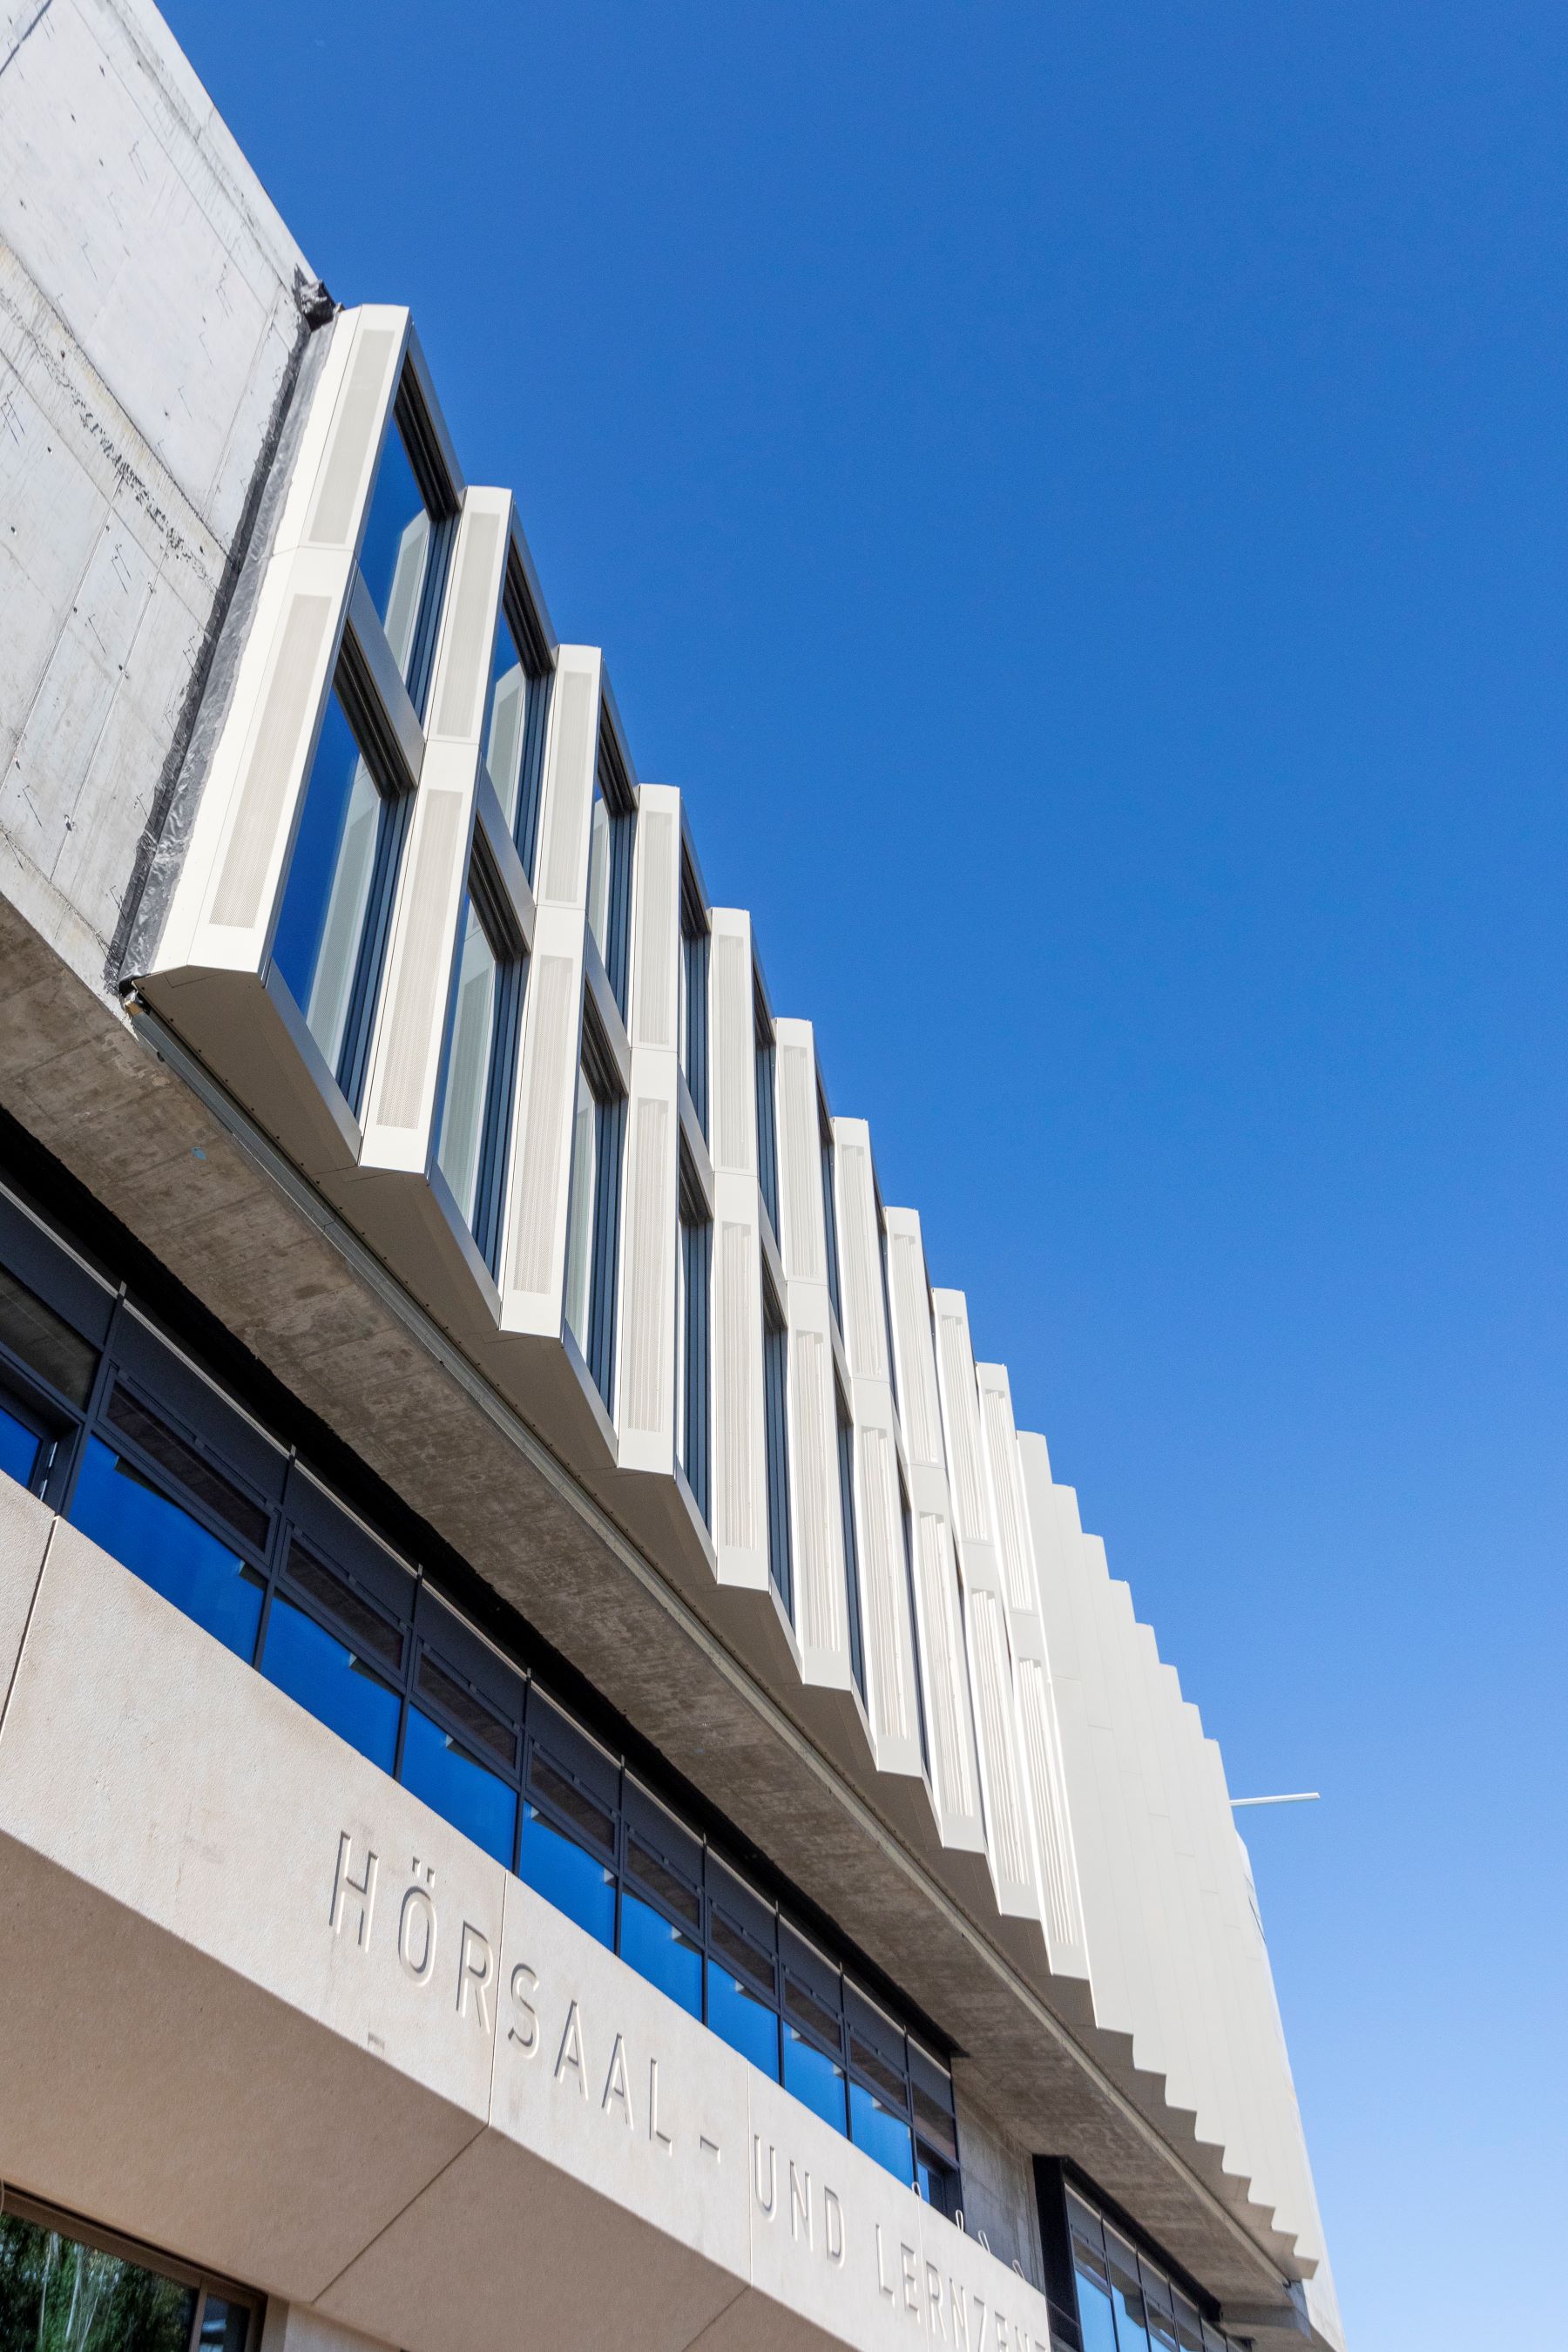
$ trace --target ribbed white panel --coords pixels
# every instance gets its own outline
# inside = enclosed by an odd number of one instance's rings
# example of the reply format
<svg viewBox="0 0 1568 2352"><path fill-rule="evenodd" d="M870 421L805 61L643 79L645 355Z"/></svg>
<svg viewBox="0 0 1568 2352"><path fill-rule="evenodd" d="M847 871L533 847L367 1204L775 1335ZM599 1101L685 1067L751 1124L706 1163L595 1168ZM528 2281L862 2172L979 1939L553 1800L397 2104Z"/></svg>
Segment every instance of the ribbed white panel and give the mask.
<svg viewBox="0 0 1568 2352"><path fill-rule="evenodd" d="M594 681L586 672L573 667L559 677L556 690L555 789L550 793L542 897L559 902L581 903L584 887L586 831L590 803L589 778L596 735Z"/></svg>
<svg viewBox="0 0 1568 2352"><path fill-rule="evenodd" d="M384 1035L384 1061L373 1094L375 1119L387 1128L412 1129L419 1123L434 1089L434 1056L438 1044L437 1004L445 1002L454 943L449 936L454 870L468 814L468 795L458 792L427 791L422 795L407 877L396 972Z"/></svg>
<svg viewBox="0 0 1568 2352"><path fill-rule="evenodd" d="M711 1060L713 1149L716 1166L728 1171L755 1172L754 1012L751 961L745 941L732 931L716 928L712 944L710 997L712 1018Z"/></svg>
<svg viewBox="0 0 1568 2352"><path fill-rule="evenodd" d="M1028 1525L1024 1506L1016 1433L1007 1393L1001 1386L984 1380L979 1391L1008 1608L1018 1612L1034 1612L1037 1605Z"/></svg>
<svg viewBox="0 0 1568 2352"><path fill-rule="evenodd" d="M675 953L679 917L677 861L679 845L679 820L672 813L644 807L638 824L637 943L635 995L635 1042L652 1048L674 1049L677 1003Z"/></svg>
<svg viewBox="0 0 1568 2352"><path fill-rule="evenodd" d="M560 1176L576 1081L577 966L569 957L537 956L531 982L530 1049L525 1055L518 1161L521 1171L510 1261L512 1287L533 1295L547 1291L554 1285L560 1254Z"/></svg>
<svg viewBox="0 0 1568 2352"><path fill-rule="evenodd" d="M294 597L284 620L277 654L243 774L229 835L219 869L210 919L215 926L250 929L261 919L263 889L283 862L282 834L302 777L306 745L319 709L321 672L335 608L325 595L303 594Z"/></svg>
<svg viewBox="0 0 1568 2352"><path fill-rule="evenodd" d="M846 1640L846 1601L839 1509L833 1375L827 1340L818 1331L802 1330L791 1334L792 1442L795 1502L792 1522L800 1629L806 1647L818 1651L838 1650Z"/></svg>
<svg viewBox="0 0 1568 2352"><path fill-rule="evenodd" d="M435 731L447 737L478 738L488 657L494 632L495 584L505 520L501 512L470 512L460 533L443 649L443 670Z"/></svg>
<svg viewBox="0 0 1568 2352"><path fill-rule="evenodd" d="M782 1043L778 1055L783 1232L781 1236L785 1275L812 1281L826 1281L824 1216L821 1183L820 1133L813 1078L812 1054L805 1044Z"/></svg>
<svg viewBox="0 0 1568 2352"><path fill-rule="evenodd" d="M759 1342L761 1303L754 1232L746 1224L721 1223L716 1261L715 1386L718 1406L720 1542L730 1547L749 1551L761 1545L764 1506L762 1402L753 1367Z"/></svg>
<svg viewBox="0 0 1568 2352"><path fill-rule="evenodd" d="M845 1338L850 1370L854 1376L885 1380L888 1370L875 1195L868 1154L862 1145L841 1140L836 1150L839 1200L839 1238L845 1281L847 1320Z"/></svg>
<svg viewBox="0 0 1568 2352"><path fill-rule="evenodd" d="M1004 1884L1015 1887L1033 1885L1023 1799L1017 1780L1011 1688L1011 1663L1003 1606L995 1593L980 1590L969 1595L968 1628L977 1690L980 1732L986 1761L987 1823L997 1875Z"/></svg>
<svg viewBox="0 0 1568 2352"><path fill-rule="evenodd" d="M963 1539L975 1542L988 1542L991 1533L984 1493L979 1439L977 1397L965 1320L963 1313L939 1307L937 1323L942 1361L950 1473L952 1484L957 1532Z"/></svg>
<svg viewBox="0 0 1568 2352"><path fill-rule="evenodd" d="M364 325L359 332L306 529L307 541L318 546L345 547L356 541L361 520L361 499L394 387L391 374L404 338L394 327Z"/></svg>
<svg viewBox="0 0 1568 2352"><path fill-rule="evenodd" d="M887 1432L873 1425L858 1430L856 1445L858 1477L859 1563L864 1598L873 1727L879 1738L907 1739L911 1736L905 1675L900 1652L900 1631L907 1614L901 1519L892 1440Z"/></svg>
<svg viewBox="0 0 1568 2352"><path fill-rule="evenodd" d="M1023 1658L1017 1664L1018 1696L1037 1834L1039 1843L1047 1927L1054 1947L1077 1947L1082 1941L1082 1924L1067 1832L1063 1798L1063 1770L1046 1670L1039 1660Z"/></svg>
<svg viewBox="0 0 1568 2352"><path fill-rule="evenodd" d="M629 1224L626 1273L623 1304L626 1318L625 1406L626 1427L643 1432L657 1432L670 1424L674 1370L672 1301L675 1232L669 1104L660 1097L647 1097L637 1099L633 1115L628 1188Z"/></svg>
<svg viewBox="0 0 1568 2352"><path fill-rule="evenodd" d="M920 1241L913 1234L896 1233L889 1235L890 1284L899 1340L900 1390L905 1442L912 1463L938 1467L943 1461L925 1271Z"/></svg>
<svg viewBox="0 0 1568 2352"><path fill-rule="evenodd" d="M956 1571L948 1524L935 1514L920 1513L916 1525L916 1566L927 1673L926 1685L932 1756L939 1803L946 1812L970 1816L976 1809L976 1792L970 1727L960 1696L966 1681L963 1631L959 1612Z"/></svg>

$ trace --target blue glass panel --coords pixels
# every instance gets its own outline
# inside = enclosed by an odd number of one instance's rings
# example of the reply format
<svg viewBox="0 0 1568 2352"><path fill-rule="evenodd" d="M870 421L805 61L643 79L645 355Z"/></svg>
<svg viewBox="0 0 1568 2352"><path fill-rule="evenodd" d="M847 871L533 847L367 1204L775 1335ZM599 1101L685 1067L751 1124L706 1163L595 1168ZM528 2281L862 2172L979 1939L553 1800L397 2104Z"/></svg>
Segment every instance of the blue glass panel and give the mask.
<svg viewBox="0 0 1568 2352"><path fill-rule="evenodd" d="M405 1737L401 1777L405 1786L508 1868L513 1856L518 1800L516 1790L470 1756L417 1707L410 1707Z"/></svg>
<svg viewBox="0 0 1568 2352"><path fill-rule="evenodd" d="M850 2136L857 2145L906 2185L913 2184L913 2161L911 2134L907 2118L884 2104L874 2093L853 2080L849 2086Z"/></svg>
<svg viewBox="0 0 1568 2352"><path fill-rule="evenodd" d="M1119 2352L1149 2352L1149 2337L1143 2320L1143 2301L1141 2292L1124 2289L1112 2276L1112 2293Z"/></svg>
<svg viewBox="0 0 1568 2352"><path fill-rule="evenodd" d="M98 1438L88 1443L70 1512L71 1520L86 1534L247 1662L254 1657L262 1596L261 1581L252 1569Z"/></svg>
<svg viewBox="0 0 1568 2352"><path fill-rule="evenodd" d="M393 1771L401 1698L339 1639L326 1631L280 1593L274 1594L261 1667L267 1677L383 1770Z"/></svg>
<svg viewBox="0 0 1568 2352"><path fill-rule="evenodd" d="M37 1462L41 1442L37 1433L0 1404L0 1470L24 1486L30 1485Z"/></svg>
<svg viewBox="0 0 1568 2352"><path fill-rule="evenodd" d="M711 2030L773 2080L777 2081L780 2074L779 2023L776 2012L728 1971L710 1960L708 1971L708 2024Z"/></svg>
<svg viewBox="0 0 1568 2352"><path fill-rule="evenodd" d="M621 1907L620 1954L629 1966L697 2018L701 2016L701 1953L691 1938L641 1899L624 1890Z"/></svg>
<svg viewBox="0 0 1568 2352"><path fill-rule="evenodd" d="M847 2131L844 2070L837 2063L804 2039L793 2026L786 2024L784 2037L784 2086L840 2133Z"/></svg>
<svg viewBox="0 0 1568 2352"><path fill-rule="evenodd" d="M553 1905L607 1947L613 1948L615 1926L615 1883L612 1872L553 1827L532 1805L525 1807L520 1875Z"/></svg>
<svg viewBox="0 0 1568 2352"><path fill-rule="evenodd" d="M1119 2352L1110 2298L1102 2284L1080 2268L1076 2273L1079 2306L1084 2352Z"/></svg>
<svg viewBox="0 0 1568 2352"><path fill-rule="evenodd" d="M361 550L360 568L376 611L383 621L398 669L406 678L414 649L432 533L430 516L395 418L386 433Z"/></svg>

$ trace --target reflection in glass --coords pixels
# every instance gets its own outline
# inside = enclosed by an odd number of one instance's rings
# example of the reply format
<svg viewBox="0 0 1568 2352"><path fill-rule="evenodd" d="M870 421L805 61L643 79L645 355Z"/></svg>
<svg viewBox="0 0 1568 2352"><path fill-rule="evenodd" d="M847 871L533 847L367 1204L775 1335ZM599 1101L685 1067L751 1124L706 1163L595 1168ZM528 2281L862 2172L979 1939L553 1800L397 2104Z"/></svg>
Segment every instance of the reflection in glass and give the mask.
<svg viewBox="0 0 1568 2352"><path fill-rule="evenodd" d="M361 550L360 567L401 674L408 679L416 653L422 596L433 538L433 523L395 417L387 431Z"/></svg>
<svg viewBox="0 0 1568 2352"><path fill-rule="evenodd" d="M684 1931L666 1919L656 1908L623 1888L619 1943L620 1956L639 1974L695 2017L701 2015L701 1955L699 1946Z"/></svg>
<svg viewBox="0 0 1568 2352"><path fill-rule="evenodd" d="M587 918L591 934L607 971L609 966L609 927L612 856L612 820L600 781L595 773L592 808L587 897Z"/></svg>
<svg viewBox="0 0 1568 2352"><path fill-rule="evenodd" d="M0 2352L188 2352L197 2302L197 2289L45 2228L13 2212L0 2213ZM239 2352L244 2341L243 2306L219 2306L241 2312L241 2327L220 2341L224 2352Z"/></svg>
<svg viewBox="0 0 1568 2352"><path fill-rule="evenodd" d="M912 2142L907 2116L887 2105L877 2095L856 2081L849 2082L850 2137L868 2154L908 2186L913 2184Z"/></svg>
<svg viewBox="0 0 1568 2352"><path fill-rule="evenodd" d="M203 2306L201 2324L197 2339L198 2352L245 2352L250 2314L244 2305L226 2301L209 2294Z"/></svg>
<svg viewBox="0 0 1568 2352"><path fill-rule="evenodd" d="M395 1769L400 1697L338 1637L326 1630L279 1592L274 1592L261 1665L264 1674L314 1717L388 1774Z"/></svg>
<svg viewBox="0 0 1568 2352"><path fill-rule="evenodd" d="M26 1364L78 1407L87 1406L98 1361L98 1351L5 1268L0 1268L0 1339Z"/></svg>
<svg viewBox="0 0 1568 2352"><path fill-rule="evenodd" d="M88 1441L69 1516L81 1531L247 1662L254 1655L262 1597L261 1581L256 1571L99 1438Z"/></svg>
<svg viewBox="0 0 1568 2352"><path fill-rule="evenodd" d="M708 2022L710 2029L775 2082L780 2074L779 2024L776 2011L743 1982L711 1959L708 1970Z"/></svg>
<svg viewBox="0 0 1568 2352"><path fill-rule="evenodd" d="M378 877L395 817L395 803L380 790L360 749L335 689L330 696L308 782L272 951L273 962L289 987L329 1066L342 1081L356 983Z"/></svg>
<svg viewBox="0 0 1568 2352"><path fill-rule="evenodd" d="M588 1354L594 1218L596 1180L597 1104L586 1074L579 1067L570 1179L565 1294L566 1323L585 1361Z"/></svg>
<svg viewBox="0 0 1568 2352"><path fill-rule="evenodd" d="M485 752L486 764L510 832L516 834L528 716L529 677L504 612L498 624L491 668L489 709Z"/></svg>
<svg viewBox="0 0 1568 2352"><path fill-rule="evenodd" d="M499 988L498 960L471 899L466 899L438 1161L466 1223L473 1225L477 1205Z"/></svg>
<svg viewBox="0 0 1568 2352"><path fill-rule="evenodd" d="M784 2087L839 2132L847 2131L844 2070L838 2063L805 2039L795 2027L786 2022L784 2030Z"/></svg>
<svg viewBox="0 0 1568 2352"><path fill-rule="evenodd" d="M1074 2248L1079 2256L1076 2273L1083 2352L1119 2352L1110 2295L1102 2273L1091 2273L1084 2264L1081 2250Z"/></svg>
<svg viewBox="0 0 1568 2352"><path fill-rule="evenodd" d="M550 1902L607 1947L614 1948L615 1882L613 1872L553 1827L533 1805L525 1806L520 1874Z"/></svg>
<svg viewBox="0 0 1568 2352"><path fill-rule="evenodd" d="M518 1794L416 1706L410 1706L405 1735L401 1779L407 1788L504 1865L510 1867L514 1850Z"/></svg>
<svg viewBox="0 0 1568 2352"><path fill-rule="evenodd" d="M0 1470L24 1486L30 1486L37 1466L41 1440L37 1433L4 1405L0 1403Z"/></svg>

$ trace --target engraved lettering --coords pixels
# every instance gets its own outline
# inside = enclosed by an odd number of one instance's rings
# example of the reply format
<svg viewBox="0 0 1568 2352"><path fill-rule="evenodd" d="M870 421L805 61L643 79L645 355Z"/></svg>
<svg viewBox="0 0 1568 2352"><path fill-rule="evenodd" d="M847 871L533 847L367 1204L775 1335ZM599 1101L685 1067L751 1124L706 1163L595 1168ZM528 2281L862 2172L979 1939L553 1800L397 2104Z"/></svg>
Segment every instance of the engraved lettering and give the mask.
<svg viewBox="0 0 1568 2352"><path fill-rule="evenodd" d="M601 2103L602 2109L607 2111L613 2099L619 2102L625 2124L629 2128L634 2126L626 2074L623 2035L618 2031L615 2037L610 2063Z"/></svg>
<svg viewBox="0 0 1568 2352"><path fill-rule="evenodd" d="M973 2296L973 2305L975 2315L974 2336L977 2352L984 2352L985 2338L985 2318L988 2307L984 2298L976 2292Z"/></svg>
<svg viewBox="0 0 1568 2352"><path fill-rule="evenodd" d="M956 2348L962 2345L963 2352L971 2352L971 2342L967 2290L955 2280L950 2278L950 2315L952 2325L952 2343ZM983 2346L976 2346L973 2352L984 2352Z"/></svg>
<svg viewBox="0 0 1568 2352"><path fill-rule="evenodd" d="M995 2352L1011 2352L1009 2326L1005 2317L998 2312L993 2311L993 2322L994 2334Z"/></svg>
<svg viewBox="0 0 1568 2352"><path fill-rule="evenodd" d="M825 2252L827 2259L837 2264L842 2264L844 2258L844 2228L841 2204L837 2194L825 2184L824 2189Z"/></svg>
<svg viewBox="0 0 1568 2352"><path fill-rule="evenodd" d="M763 2144L759 2136L753 2134L753 2184L758 2206L766 2218L773 2219L776 2206L777 2184L776 2147L769 2144L767 2161L768 2169L767 2194L763 2193Z"/></svg>
<svg viewBox="0 0 1568 2352"><path fill-rule="evenodd" d="M540 2037L538 2015L530 1997L538 1990L538 1979L535 1971L527 1964L520 1963L512 1970L510 1988L510 1997L518 2017L508 2030L508 2040L531 2057L538 2052Z"/></svg>
<svg viewBox="0 0 1568 2352"><path fill-rule="evenodd" d="M878 2279L879 2295L890 2302L894 2300L894 2291L886 2275L884 2264L881 2226L879 2222L874 2225Z"/></svg>
<svg viewBox="0 0 1568 2352"><path fill-rule="evenodd" d="M368 1945L374 1910L378 1859L374 1850L367 1853L363 1879L356 1880L351 1875L352 1841L345 1831L340 1836L330 1917L332 1932L342 1934L344 1913L351 1899L354 1900L356 1912L355 1942L361 1949Z"/></svg>
<svg viewBox="0 0 1568 2352"><path fill-rule="evenodd" d="M398 1931L398 1951L404 1969L416 1983L427 1983L434 1969L437 1940L437 1920L433 1901L425 1885L416 1884L406 1889L400 1911Z"/></svg>
<svg viewBox="0 0 1568 2352"><path fill-rule="evenodd" d="M650 2059L649 2065L648 2135L650 2140L662 2145L668 2154L672 2152L673 2143L671 2137L664 2132L658 2124L658 2064L657 2059Z"/></svg>
<svg viewBox="0 0 1568 2352"><path fill-rule="evenodd" d="M913 2247L900 2241L900 2255L904 2307L919 2320L920 2313L920 2301L917 2273L917 2250Z"/></svg>
<svg viewBox="0 0 1568 2352"><path fill-rule="evenodd" d="M946 2341L942 2311L942 2274L937 2265L928 2260L925 2264L927 2294L930 2315L931 2332L938 2340Z"/></svg>
<svg viewBox="0 0 1568 2352"><path fill-rule="evenodd" d="M559 2082L568 2066L575 2070L579 2093L586 2098L585 2064L578 2003L574 1998L570 2002L554 2071L554 2079Z"/></svg>
<svg viewBox="0 0 1568 2352"><path fill-rule="evenodd" d="M488 1988L491 1985L495 1969L492 1948L483 1934L465 1920L461 1933L457 2004L458 2016L467 2015L469 1991L471 1988L475 2015L487 2036L492 2030Z"/></svg>
<svg viewBox="0 0 1568 2352"><path fill-rule="evenodd" d="M798 2172L793 2158L788 2165L792 2237L798 2242L803 2221L808 2249L812 2243L812 2222L809 2171Z"/></svg>

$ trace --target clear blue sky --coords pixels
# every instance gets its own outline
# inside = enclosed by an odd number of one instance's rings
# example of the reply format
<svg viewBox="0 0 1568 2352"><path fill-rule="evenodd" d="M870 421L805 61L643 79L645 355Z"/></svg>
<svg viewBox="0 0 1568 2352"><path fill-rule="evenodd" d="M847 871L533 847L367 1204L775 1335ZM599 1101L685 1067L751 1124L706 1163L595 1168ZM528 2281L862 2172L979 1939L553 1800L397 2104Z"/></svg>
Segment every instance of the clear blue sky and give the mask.
<svg viewBox="0 0 1568 2352"><path fill-rule="evenodd" d="M605 645L641 773L688 791L711 894L753 908L777 1008L814 1017L835 1108L871 1118L887 1197L922 1210L934 1277L967 1288L978 1349L1011 1364L1016 1396L1225 1747L1236 1790L1322 1788L1321 1806L1251 1817L1250 1838L1353 2352L1545 2344L1538 2288L1567 2210L1564 2051L1565 946L1568 702L1568 11L1498 0L1205 0L1201 7L1007 0L527 6L173 0L174 26L333 294L412 303L469 478L515 486L560 634Z"/></svg>

